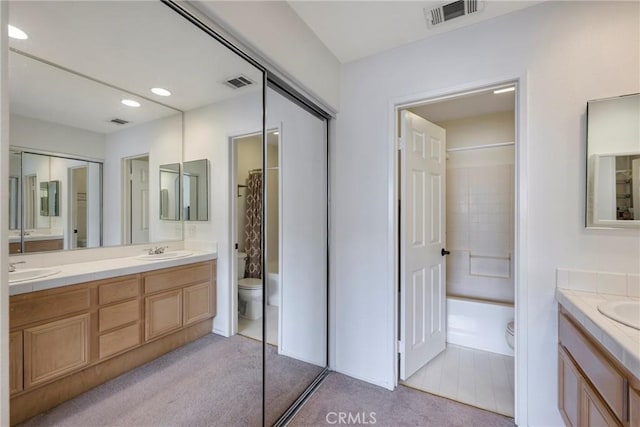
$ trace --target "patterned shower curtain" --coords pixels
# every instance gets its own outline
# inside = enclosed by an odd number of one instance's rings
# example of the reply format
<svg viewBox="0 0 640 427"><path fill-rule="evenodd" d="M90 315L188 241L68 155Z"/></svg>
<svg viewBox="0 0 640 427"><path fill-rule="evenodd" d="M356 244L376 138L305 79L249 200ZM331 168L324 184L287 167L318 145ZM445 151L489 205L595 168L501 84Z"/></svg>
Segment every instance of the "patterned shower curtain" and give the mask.
<svg viewBox="0 0 640 427"><path fill-rule="evenodd" d="M245 270L245 277L250 278L261 278L262 268L262 178L262 170L254 170L249 172L249 176L247 181L246 204L245 243L245 251L247 255Z"/></svg>

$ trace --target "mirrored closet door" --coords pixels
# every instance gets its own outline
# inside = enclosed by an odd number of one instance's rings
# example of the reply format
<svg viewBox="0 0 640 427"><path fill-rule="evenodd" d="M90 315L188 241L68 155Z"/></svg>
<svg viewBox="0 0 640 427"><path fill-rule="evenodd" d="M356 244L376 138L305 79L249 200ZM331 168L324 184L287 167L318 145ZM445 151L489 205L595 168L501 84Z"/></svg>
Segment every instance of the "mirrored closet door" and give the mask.
<svg viewBox="0 0 640 427"><path fill-rule="evenodd" d="M328 230L327 215L327 119L317 111L296 99L287 90L271 82L266 92L267 126L268 130L264 148L265 162L265 229L266 233L264 270L266 276L265 317L265 419L266 425L273 425L282 416L288 415L287 411L324 372L327 365L327 247Z"/></svg>

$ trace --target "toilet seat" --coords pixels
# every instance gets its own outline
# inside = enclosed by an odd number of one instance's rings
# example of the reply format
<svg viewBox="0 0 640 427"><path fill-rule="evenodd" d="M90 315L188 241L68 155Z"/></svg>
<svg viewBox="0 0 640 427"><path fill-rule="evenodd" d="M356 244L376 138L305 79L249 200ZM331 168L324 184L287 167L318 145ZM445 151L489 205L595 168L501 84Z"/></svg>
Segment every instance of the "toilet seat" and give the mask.
<svg viewBox="0 0 640 427"><path fill-rule="evenodd" d="M238 285L239 289L255 290L263 288L262 287L262 279L254 278L245 278L238 281Z"/></svg>

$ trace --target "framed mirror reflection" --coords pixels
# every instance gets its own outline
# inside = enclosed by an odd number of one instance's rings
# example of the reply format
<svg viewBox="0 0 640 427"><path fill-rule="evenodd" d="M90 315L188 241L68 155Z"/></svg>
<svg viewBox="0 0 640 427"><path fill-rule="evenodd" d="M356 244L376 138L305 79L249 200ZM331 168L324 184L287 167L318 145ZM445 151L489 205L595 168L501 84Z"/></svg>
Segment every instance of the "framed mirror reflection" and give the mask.
<svg viewBox="0 0 640 427"><path fill-rule="evenodd" d="M587 107L587 189L586 226L600 228L640 228L640 93L589 101Z"/></svg>

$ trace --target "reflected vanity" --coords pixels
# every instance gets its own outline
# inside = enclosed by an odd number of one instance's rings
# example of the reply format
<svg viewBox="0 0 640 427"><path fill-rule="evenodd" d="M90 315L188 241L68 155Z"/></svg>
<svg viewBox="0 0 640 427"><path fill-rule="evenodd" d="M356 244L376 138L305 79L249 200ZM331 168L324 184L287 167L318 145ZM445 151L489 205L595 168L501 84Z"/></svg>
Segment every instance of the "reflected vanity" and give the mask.
<svg viewBox="0 0 640 427"><path fill-rule="evenodd" d="M586 226L590 228L640 228L640 93L622 96L589 101L587 107L587 191Z"/></svg>

